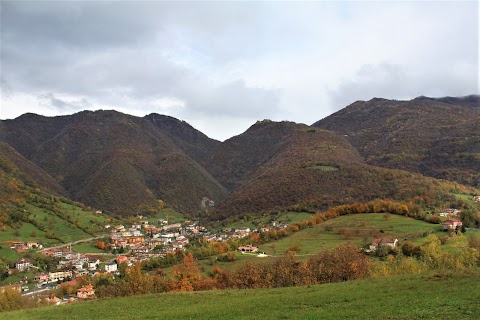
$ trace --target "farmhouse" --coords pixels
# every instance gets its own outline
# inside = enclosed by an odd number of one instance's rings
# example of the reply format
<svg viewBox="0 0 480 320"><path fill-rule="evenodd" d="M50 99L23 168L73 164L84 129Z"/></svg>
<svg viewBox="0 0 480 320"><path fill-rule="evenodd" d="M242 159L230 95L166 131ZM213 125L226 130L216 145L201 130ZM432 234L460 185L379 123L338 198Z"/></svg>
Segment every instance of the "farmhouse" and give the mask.
<svg viewBox="0 0 480 320"><path fill-rule="evenodd" d="M462 222L458 220L448 219L450 220L445 221L442 226L442 230L454 230L458 227L460 227L462 226Z"/></svg>
<svg viewBox="0 0 480 320"><path fill-rule="evenodd" d="M248 246L242 246L238 248L239 251L244 252L257 252L258 250L258 248L254 246L250 245L246 245Z"/></svg>
<svg viewBox="0 0 480 320"><path fill-rule="evenodd" d="M398 239L392 238L382 238L380 239L374 239L374 240L370 246L369 249L373 251L377 250L378 248L385 247L389 247L393 249L397 247L398 243Z"/></svg>

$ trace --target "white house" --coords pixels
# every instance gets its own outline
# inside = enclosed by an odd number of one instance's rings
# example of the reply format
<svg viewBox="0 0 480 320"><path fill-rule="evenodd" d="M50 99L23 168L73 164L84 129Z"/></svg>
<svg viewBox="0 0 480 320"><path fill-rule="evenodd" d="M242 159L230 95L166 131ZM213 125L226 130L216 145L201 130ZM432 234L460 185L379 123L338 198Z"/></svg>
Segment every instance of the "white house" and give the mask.
<svg viewBox="0 0 480 320"><path fill-rule="evenodd" d="M117 264L109 264L105 265L105 270L110 273L116 272L118 269L118 268Z"/></svg>

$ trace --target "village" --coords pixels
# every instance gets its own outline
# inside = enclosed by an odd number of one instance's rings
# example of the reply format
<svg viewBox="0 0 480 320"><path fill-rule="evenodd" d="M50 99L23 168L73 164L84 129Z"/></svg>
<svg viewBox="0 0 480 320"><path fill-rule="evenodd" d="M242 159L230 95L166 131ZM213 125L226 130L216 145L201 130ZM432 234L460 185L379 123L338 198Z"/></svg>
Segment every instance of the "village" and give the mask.
<svg viewBox="0 0 480 320"><path fill-rule="evenodd" d="M171 223L167 220L159 219L152 223L142 216L136 216L136 222L127 227L123 225L105 225L105 229L108 235L96 244L106 253L79 253L74 250L72 244L60 247L44 248L42 244L37 242L12 242L11 249L19 251L35 251L46 257L53 259L56 263L55 267L47 271L35 265L35 261L27 258L19 259L9 273L20 273L35 270L34 278L23 277L19 283L12 286L26 295L47 293L51 290L63 285L74 284L77 277L86 275L93 277L109 274L116 276L120 276L120 265L132 266L135 262L164 257L171 253L188 250L190 242L200 239L205 242L224 242L247 238L253 234L259 234L273 230L287 229L288 224L272 221L265 227L256 229L246 228L223 228L218 232L211 232L197 221L188 221ZM77 289L77 293L60 299L56 297L49 297L54 304L70 303L75 301L95 298L95 288L90 285L86 285ZM450 218L442 223L440 230L457 233L463 222L455 219L461 211L451 208L436 212L437 216ZM399 239L391 238L378 238L365 248L365 254L374 254L378 249L389 250L394 250L399 247ZM268 257L256 247L250 244L236 247L240 253L256 254L260 257Z"/></svg>

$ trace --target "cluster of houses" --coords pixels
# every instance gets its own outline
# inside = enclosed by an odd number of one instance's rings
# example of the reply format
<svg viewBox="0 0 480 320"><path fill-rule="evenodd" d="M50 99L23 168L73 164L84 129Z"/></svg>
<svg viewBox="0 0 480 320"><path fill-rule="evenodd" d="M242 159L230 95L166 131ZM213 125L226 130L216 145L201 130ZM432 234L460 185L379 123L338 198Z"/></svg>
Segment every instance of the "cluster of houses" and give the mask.
<svg viewBox="0 0 480 320"><path fill-rule="evenodd" d="M435 214L441 217L457 216L457 215L461 213L461 211L457 209L450 208L444 209L437 213Z"/></svg>
<svg viewBox="0 0 480 320"><path fill-rule="evenodd" d="M473 199L474 202L479 203L480 203L480 195L476 196L474 196Z"/></svg>
<svg viewBox="0 0 480 320"><path fill-rule="evenodd" d="M56 248L52 249L45 249L40 251L40 253L46 256L57 258L60 258L56 269L66 269L75 270L79 272L85 269L95 270L99 263L98 259L95 261L91 261L88 256L77 252L72 251L71 244L69 250Z"/></svg>
<svg viewBox="0 0 480 320"><path fill-rule="evenodd" d="M26 242L15 242L15 241L11 243L10 248L17 251L17 252L21 252L29 250L41 249L44 247L39 243L34 241Z"/></svg>
<svg viewBox="0 0 480 320"><path fill-rule="evenodd" d="M153 255L165 255L176 250L184 250L189 242L188 237L196 235L205 230L205 228L199 226L197 222L190 223L183 225L179 223L170 224L165 220L159 220L160 226L156 226L150 225L148 221L143 221L139 224L133 224L128 230L122 225L114 226L110 233L110 249L120 249L129 250L137 260L144 260L141 258L147 258Z"/></svg>

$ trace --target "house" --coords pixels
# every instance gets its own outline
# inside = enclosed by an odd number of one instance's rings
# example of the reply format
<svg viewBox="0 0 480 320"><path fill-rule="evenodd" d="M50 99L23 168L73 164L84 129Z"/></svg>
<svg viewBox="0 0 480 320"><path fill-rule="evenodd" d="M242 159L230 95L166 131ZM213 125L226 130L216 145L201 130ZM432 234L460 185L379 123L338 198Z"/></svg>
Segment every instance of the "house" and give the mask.
<svg viewBox="0 0 480 320"><path fill-rule="evenodd" d="M29 249L42 249L43 247L42 245L37 242L27 242L26 245Z"/></svg>
<svg viewBox="0 0 480 320"><path fill-rule="evenodd" d="M454 216L458 215L461 211L457 209L450 208L446 209L445 209L438 213L436 214L442 217L453 216Z"/></svg>
<svg viewBox="0 0 480 320"><path fill-rule="evenodd" d="M88 285L82 287L77 290L77 298L81 299L85 299L94 298L95 294L95 290L94 290L92 285Z"/></svg>
<svg viewBox="0 0 480 320"><path fill-rule="evenodd" d="M25 244L24 242L12 242L11 248L15 250L27 250L28 248Z"/></svg>
<svg viewBox="0 0 480 320"><path fill-rule="evenodd" d="M258 250L258 248L254 246L250 245L246 245L248 246L242 246L238 248L239 251L244 252L257 252Z"/></svg>
<svg viewBox="0 0 480 320"><path fill-rule="evenodd" d="M117 264L106 264L105 267L106 272L112 273L117 271L118 267Z"/></svg>
<svg viewBox="0 0 480 320"><path fill-rule="evenodd" d="M88 261L88 269L91 270L96 270L100 262L99 259L95 259L97 260L92 260Z"/></svg>
<svg viewBox="0 0 480 320"><path fill-rule="evenodd" d="M377 250L378 248L385 247L389 247L393 249L397 247L398 245L398 239L392 238L383 238L379 239L375 239L369 247L370 250L373 251Z"/></svg>
<svg viewBox="0 0 480 320"><path fill-rule="evenodd" d="M44 273L41 273L39 274L34 277L34 281L36 281L40 283L44 283L48 282L49 278L49 276Z"/></svg>
<svg viewBox="0 0 480 320"><path fill-rule="evenodd" d="M120 264L126 262L124 263L128 263L128 258L126 256L120 255L118 257L117 255L116 261L117 259L117 264Z"/></svg>
<svg viewBox="0 0 480 320"><path fill-rule="evenodd" d="M442 224L442 230L454 230L458 228L456 227L460 227L462 226L462 222L458 220L450 219L446 221Z"/></svg>
<svg viewBox="0 0 480 320"><path fill-rule="evenodd" d="M72 275L72 272L70 271L64 271L62 272L50 272L48 276L49 276L49 281L52 282L56 282L60 280L63 281L65 278L70 277L71 279Z"/></svg>
<svg viewBox="0 0 480 320"><path fill-rule="evenodd" d="M134 254L145 254L149 252L149 248L145 246L139 246L132 250Z"/></svg>
<svg viewBox="0 0 480 320"><path fill-rule="evenodd" d="M28 269L32 266L30 262L30 261L23 258L16 262L15 267L16 269L22 272L23 271L30 270Z"/></svg>

